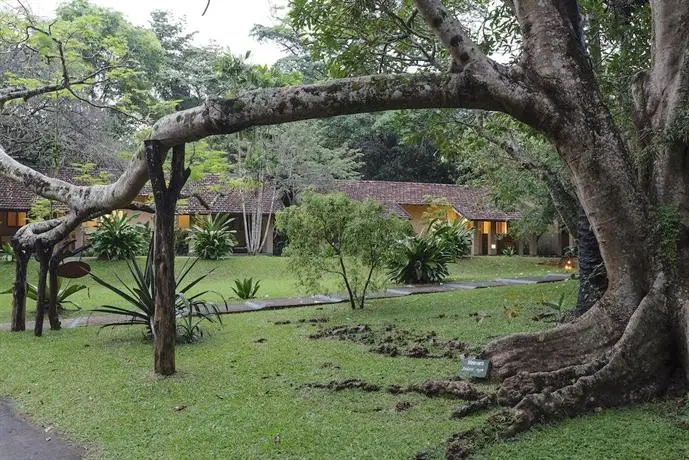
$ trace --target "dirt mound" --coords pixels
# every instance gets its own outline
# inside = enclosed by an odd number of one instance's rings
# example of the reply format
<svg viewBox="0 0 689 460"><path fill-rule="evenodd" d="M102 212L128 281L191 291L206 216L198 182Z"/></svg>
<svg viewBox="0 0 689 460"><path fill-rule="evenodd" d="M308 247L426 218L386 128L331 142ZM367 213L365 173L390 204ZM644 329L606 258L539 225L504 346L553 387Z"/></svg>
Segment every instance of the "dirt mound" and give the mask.
<svg viewBox="0 0 689 460"><path fill-rule="evenodd" d="M310 339L331 339L344 340L367 345L371 345L370 352L392 357L401 356L416 358L458 358L460 354L468 349L468 344L457 339L445 340L439 339L435 330L427 333L419 333L399 328L393 324L387 325L377 329L372 329L368 324L358 324L356 325L344 325L320 330L310 335Z"/></svg>

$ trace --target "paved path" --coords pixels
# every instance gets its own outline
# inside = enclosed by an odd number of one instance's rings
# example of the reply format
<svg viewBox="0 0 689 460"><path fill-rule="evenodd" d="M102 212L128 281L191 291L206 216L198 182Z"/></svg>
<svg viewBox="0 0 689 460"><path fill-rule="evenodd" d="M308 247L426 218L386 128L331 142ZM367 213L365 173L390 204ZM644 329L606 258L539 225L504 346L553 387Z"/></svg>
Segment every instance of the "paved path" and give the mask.
<svg viewBox="0 0 689 460"><path fill-rule="evenodd" d="M564 281L571 278L571 274L554 273L538 276L518 277L476 281L453 281L438 284L398 286L384 291L374 292L366 297L370 299L391 298L413 295L477 289L502 286L536 284ZM291 308L318 305L343 303L348 302L348 298L345 294L335 295L319 295L291 298L253 299L230 304L226 307L221 305L221 313L240 313L263 310ZM122 317L102 315L91 315L62 320L64 328L74 328L79 326L100 325L107 323ZM26 325L27 330L33 330L33 321L28 321ZM9 329L10 323L0 324L0 330Z"/></svg>
<svg viewBox="0 0 689 460"><path fill-rule="evenodd" d="M68 442L61 440L51 428L45 429L25 421L21 415L17 413L11 403L7 401L0 400L0 460L79 460L85 455L85 450Z"/></svg>

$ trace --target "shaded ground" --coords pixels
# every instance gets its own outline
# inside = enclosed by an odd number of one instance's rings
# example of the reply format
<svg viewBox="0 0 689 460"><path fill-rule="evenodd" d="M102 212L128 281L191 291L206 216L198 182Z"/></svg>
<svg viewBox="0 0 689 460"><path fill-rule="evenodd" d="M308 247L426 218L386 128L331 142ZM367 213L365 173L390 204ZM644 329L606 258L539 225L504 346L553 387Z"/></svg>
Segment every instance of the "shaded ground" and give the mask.
<svg viewBox="0 0 689 460"><path fill-rule="evenodd" d="M80 459L86 454L84 449L61 439L54 433L51 427L43 428L29 423L18 414L11 403L0 399L0 460L73 460Z"/></svg>

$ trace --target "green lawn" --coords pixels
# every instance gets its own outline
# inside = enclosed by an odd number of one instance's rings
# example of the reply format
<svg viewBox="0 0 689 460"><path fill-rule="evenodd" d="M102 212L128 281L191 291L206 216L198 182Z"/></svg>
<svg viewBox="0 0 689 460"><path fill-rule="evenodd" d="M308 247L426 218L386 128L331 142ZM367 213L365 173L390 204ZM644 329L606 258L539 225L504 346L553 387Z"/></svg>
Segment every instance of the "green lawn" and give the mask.
<svg viewBox="0 0 689 460"><path fill-rule="evenodd" d="M199 275L215 270L197 286L199 290L212 290L218 292L228 300L237 300L232 290L234 279L249 277L261 280L261 287L258 293L258 297L289 297L304 294L297 288L297 280L288 266L289 258L262 256L253 257L235 256L218 261L198 261L190 276ZM497 276L524 276L559 271L558 267L544 264L545 259L521 257L473 257L450 265L450 280L482 279L493 278ZM87 277L71 281L89 286L88 291L84 290L71 298L86 310L104 304L111 304L119 302L119 298ZM126 263L94 260L87 260L92 267L92 272L110 282L117 284L117 275L126 281L129 274ZM14 264L0 262L0 292L9 288L14 278ZM10 322L11 295L0 295L0 323ZM340 292L344 290L335 276L324 276L325 292ZM33 260L28 272L30 282L35 283L38 266ZM178 271L187 259L180 257L176 262ZM34 307L30 301L27 307L30 317Z"/></svg>
<svg viewBox="0 0 689 460"><path fill-rule="evenodd" d="M55 426L73 440L88 445L93 458L218 458L407 459L426 449L433 458L443 454L442 444L449 435L480 423L483 415L452 421L448 415L461 402L410 395L394 396L383 392L365 393L355 390L334 391L304 387L308 383L355 378L382 385L420 383L427 379L456 375L457 359L390 358L368 351L369 346L348 341L307 338L320 327L365 324L376 330L391 324L423 335L434 331L439 339L457 339L479 347L498 335L548 327L531 319L542 299L556 299L563 291L571 304L575 298L577 283L569 281L563 283L495 288L372 301L364 310L351 311L345 304L225 316L224 328L213 328L200 344L177 348L178 376L161 380L152 375L151 345L142 340L142 329L99 330L91 327L49 332L41 340L26 334L0 333L0 359L4 361L0 375L0 396L12 398L37 421ZM689 455L689 436L677 427L673 401L588 416L532 431L514 441L492 446L480 454L487 458L683 458ZM397 413L394 406L401 401L411 402L411 408ZM518 317L510 320L504 313L505 307L521 311ZM328 318L318 326L307 320ZM479 313L484 319L479 323L473 313Z"/></svg>

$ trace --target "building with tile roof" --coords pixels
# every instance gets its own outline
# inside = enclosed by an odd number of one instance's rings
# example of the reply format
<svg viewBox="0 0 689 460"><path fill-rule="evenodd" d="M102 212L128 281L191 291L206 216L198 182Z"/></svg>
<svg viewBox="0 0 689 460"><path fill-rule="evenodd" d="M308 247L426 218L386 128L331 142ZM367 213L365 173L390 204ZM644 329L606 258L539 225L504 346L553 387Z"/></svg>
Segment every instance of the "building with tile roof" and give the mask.
<svg viewBox="0 0 689 460"><path fill-rule="evenodd" d="M448 219L466 219L471 227L475 229L472 245L472 255L499 255L505 247L512 246L523 254L526 245L511 238L508 234L510 222L519 219L519 213L500 210L491 202L487 188L454 185L402 182L353 180L331 181L318 191L325 193L341 192L356 200L372 199L380 202L386 210L410 221L416 231L421 233L427 224L428 212L434 212L436 216L440 208ZM240 253L245 245L242 211L244 207L249 213L258 208L263 216L263 225L268 227L269 234L273 234L274 213L284 208L280 198L270 185L266 184L259 204L253 191L244 192L232 187L218 176L210 174L198 180L189 181L182 193L188 197L180 201L177 211L178 225L183 229L192 225L194 216L209 214L224 214L234 218L232 224L239 241L237 249ZM13 181L4 179L0 183L0 238L5 242L27 221L28 211L38 197ZM57 176L64 181L73 182L74 171L62 170ZM141 192L136 201L152 201L148 184ZM82 225L80 240L95 228L95 221ZM534 238L525 243L530 247L529 253L535 255L537 242ZM264 252L273 254L273 240L268 236ZM152 222L151 214L141 213L137 219L141 222ZM568 244L559 237L555 237L560 247ZM553 252L558 253L561 248L555 248Z"/></svg>

